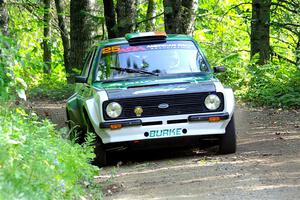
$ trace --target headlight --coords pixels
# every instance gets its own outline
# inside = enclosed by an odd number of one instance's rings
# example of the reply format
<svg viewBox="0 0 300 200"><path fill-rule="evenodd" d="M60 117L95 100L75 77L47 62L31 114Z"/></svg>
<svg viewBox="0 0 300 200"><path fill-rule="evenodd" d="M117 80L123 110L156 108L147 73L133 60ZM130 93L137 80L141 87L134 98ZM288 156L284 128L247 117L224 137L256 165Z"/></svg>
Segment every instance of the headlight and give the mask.
<svg viewBox="0 0 300 200"><path fill-rule="evenodd" d="M116 118L120 116L122 112L122 107L119 103L115 102L112 102L108 104L106 108L106 112L109 117L112 118Z"/></svg>
<svg viewBox="0 0 300 200"><path fill-rule="evenodd" d="M210 94L212 95L208 95L205 99L205 102L204 102L207 109L211 110L215 110L219 108L221 103L221 102L220 98L216 95L214 94Z"/></svg>

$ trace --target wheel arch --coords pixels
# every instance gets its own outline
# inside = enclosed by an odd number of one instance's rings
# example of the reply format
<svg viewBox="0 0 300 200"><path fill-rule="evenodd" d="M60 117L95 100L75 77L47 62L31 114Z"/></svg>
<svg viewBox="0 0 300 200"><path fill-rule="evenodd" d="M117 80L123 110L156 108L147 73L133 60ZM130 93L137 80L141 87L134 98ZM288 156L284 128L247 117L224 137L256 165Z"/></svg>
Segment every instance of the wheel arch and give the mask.
<svg viewBox="0 0 300 200"><path fill-rule="evenodd" d="M225 110L230 114L230 118L231 118L234 112L235 108L235 102L236 104L235 100L234 93L232 89L232 88L225 87L224 90L224 94L223 92L224 96Z"/></svg>
<svg viewBox="0 0 300 200"><path fill-rule="evenodd" d="M82 117L80 113L80 106L79 106L77 98L74 96L73 98L69 99L66 105L66 112L67 120L69 121L68 124L69 125L71 119L75 124L82 126Z"/></svg>
<svg viewBox="0 0 300 200"><path fill-rule="evenodd" d="M86 126L90 126L90 129L91 127L94 131L94 127L92 123L91 122L90 117L87 111L87 109L84 105L82 109L84 122Z"/></svg>
<svg viewBox="0 0 300 200"><path fill-rule="evenodd" d="M91 132L93 132L96 136L96 140L102 144L103 144L102 138L99 135L96 131L97 127L96 129L95 125L91 119L90 114L89 116L88 110L86 106L83 106L83 115L85 122L90 129L91 127Z"/></svg>

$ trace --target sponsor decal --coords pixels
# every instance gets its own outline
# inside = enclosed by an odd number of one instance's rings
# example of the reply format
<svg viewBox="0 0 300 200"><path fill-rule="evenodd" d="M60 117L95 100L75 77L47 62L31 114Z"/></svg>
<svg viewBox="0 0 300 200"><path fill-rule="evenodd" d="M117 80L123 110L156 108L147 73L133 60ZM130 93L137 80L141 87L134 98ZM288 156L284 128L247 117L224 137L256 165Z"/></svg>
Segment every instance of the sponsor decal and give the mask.
<svg viewBox="0 0 300 200"><path fill-rule="evenodd" d="M117 53L123 53L134 52L152 50L158 50L177 49L192 49L192 50L196 49L195 45L193 43L189 44L181 43L172 43L168 44L153 44L149 45L131 46L121 46L119 45L106 47L102 49L102 54Z"/></svg>
<svg viewBox="0 0 300 200"><path fill-rule="evenodd" d="M195 48L194 44L188 44L178 43L175 43L171 44L158 44L148 45L146 46L147 50L157 50L174 49L195 49Z"/></svg>
<svg viewBox="0 0 300 200"><path fill-rule="evenodd" d="M170 129L165 129L157 130L153 130L149 131L149 137L151 138L162 137L179 136L182 134L182 128L172 128Z"/></svg>
<svg viewBox="0 0 300 200"><path fill-rule="evenodd" d="M102 54L115 53L125 53L129 52L144 51L147 49L141 46L131 46L127 47L115 46L110 46L112 47L107 47L103 48L102 53Z"/></svg>

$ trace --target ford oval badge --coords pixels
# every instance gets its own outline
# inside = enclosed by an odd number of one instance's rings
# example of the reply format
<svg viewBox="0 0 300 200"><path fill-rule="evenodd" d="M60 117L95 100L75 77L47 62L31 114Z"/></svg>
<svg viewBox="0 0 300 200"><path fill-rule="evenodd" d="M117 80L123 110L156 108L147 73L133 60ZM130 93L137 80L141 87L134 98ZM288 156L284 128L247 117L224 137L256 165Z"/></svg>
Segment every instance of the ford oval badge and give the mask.
<svg viewBox="0 0 300 200"><path fill-rule="evenodd" d="M158 108L163 109L167 109L169 106L169 104L165 103L161 103L163 104L159 104L158 107Z"/></svg>

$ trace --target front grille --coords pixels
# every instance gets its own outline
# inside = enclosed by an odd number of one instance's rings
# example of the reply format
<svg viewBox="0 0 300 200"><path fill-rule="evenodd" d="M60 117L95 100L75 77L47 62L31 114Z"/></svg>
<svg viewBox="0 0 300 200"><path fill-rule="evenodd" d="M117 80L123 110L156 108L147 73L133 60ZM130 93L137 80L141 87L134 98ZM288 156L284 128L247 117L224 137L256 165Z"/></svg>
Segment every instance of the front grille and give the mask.
<svg viewBox="0 0 300 200"><path fill-rule="evenodd" d="M211 94L213 93L194 93L192 94L185 94L165 95L145 97L134 98L120 99L110 100L103 103L103 111L110 102L118 102L123 108L122 114L117 118L113 119L126 119L146 117L152 117L174 115L189 114L202 113L224 111L224 97L222 93L214 93L220 97L221 101L221 105L217 110L211 111L206 108L204 104L204 101L207 95ZM142 107L143 111L140 117L136 116L134 109L138 106ZM159 108L159 104L167 104L170 106L167 108ZM107 120L113 120L107 116L104 111L104 118Z"/></svg>

